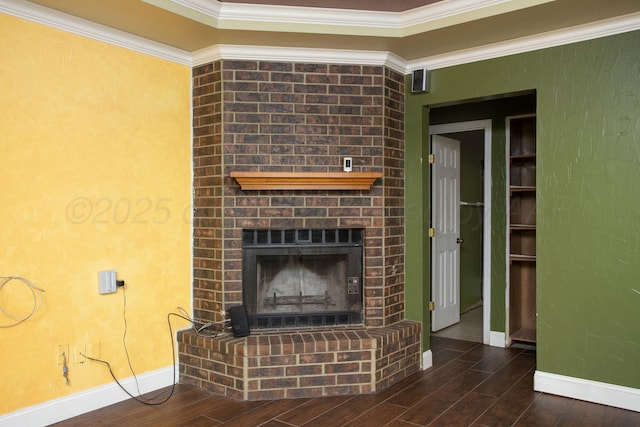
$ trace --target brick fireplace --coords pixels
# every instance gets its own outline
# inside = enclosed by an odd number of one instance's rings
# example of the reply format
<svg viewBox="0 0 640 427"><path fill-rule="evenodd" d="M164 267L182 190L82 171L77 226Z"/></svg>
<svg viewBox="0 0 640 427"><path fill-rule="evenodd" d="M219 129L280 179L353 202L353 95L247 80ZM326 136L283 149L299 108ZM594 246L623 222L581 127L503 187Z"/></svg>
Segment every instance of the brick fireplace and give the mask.
<svg viewBox="0 0 640 427"><path fill-rule="evenodd" d="M243 303L243 232L247 230L362 230L362 319L356 324L252 331L250 336L241 338L225 337L206 338L185 330L179 333L180 380L235 399L249 400L368 393L379 391L420 369L420 325L404 319L404 76L388 67L224 60L196 67L193 73L194 227L194 269L193 302L195 319L203 321L222 321L222 310ZM284 188L275 190L243 190L231 174L240 171L324 173L341 172L343 157L353 157L353 172L378 172L382 175L366 190L335 189L329 190Z"/></svg>

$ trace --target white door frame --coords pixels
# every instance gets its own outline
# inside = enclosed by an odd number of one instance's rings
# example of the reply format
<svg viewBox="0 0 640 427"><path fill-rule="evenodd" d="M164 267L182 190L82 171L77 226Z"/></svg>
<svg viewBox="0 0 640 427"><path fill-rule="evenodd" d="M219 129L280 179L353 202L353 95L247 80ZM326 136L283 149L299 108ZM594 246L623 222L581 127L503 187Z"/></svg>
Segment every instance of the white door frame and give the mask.
<svg viewBox="0 0 640 427"><path fill-rule="evenodd" d="M492 178L491 169L491 151L492 120L483 120L460 122L429 126L429 144L432 135L480 130L484 131L484 175L483 242L483 344L505 347L504 333L500 333L502 338L495 336L490 332L491 294L491 189Z"/></svg>

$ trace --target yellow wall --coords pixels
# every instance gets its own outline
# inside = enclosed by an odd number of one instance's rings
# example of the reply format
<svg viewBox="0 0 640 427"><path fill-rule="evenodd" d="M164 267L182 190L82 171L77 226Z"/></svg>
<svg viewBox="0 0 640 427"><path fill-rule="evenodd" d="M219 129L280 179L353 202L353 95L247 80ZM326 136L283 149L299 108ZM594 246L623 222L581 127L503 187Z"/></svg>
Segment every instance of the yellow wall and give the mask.
<svg viewBox="0 0 640 427"><path fill-rule="evenodd" d="M57 344L67 344L100 343L100 357L110 362L118 378L131 377L123 346L123 293L98 295L97 272L113 268L126 283L128 347L136 375L171 365L171 346L166 316L179 305L190 311L191 279L190 219L191 185L190 111L190 68L1 14L0 16L0 276L21 275L45 290L43 303L35 314L21 325L0 329L0 415L112 381L105 367L97 363L69 364L70 385L66 385L56 361ZM30 295L14 281L0 291L1 306L22 313L30 308ZM185 327L184 322L174 322L175 327ZM9 321L0 314L0 325Z"/></svg>

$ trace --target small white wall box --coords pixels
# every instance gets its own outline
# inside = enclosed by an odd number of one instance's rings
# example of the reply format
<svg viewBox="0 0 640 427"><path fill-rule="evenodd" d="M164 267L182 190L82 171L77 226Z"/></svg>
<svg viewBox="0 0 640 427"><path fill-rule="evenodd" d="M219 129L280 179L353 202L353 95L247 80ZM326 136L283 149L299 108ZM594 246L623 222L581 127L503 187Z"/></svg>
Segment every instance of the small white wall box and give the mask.
<svg viewBox="0 0 640 427"><path fill-rule="evenodd" d="M346 172L351 172L352 170L352 158L350 157L345 157L344 160L343 167L343 171Z"/></svg>
<svg viewBox="0 0 640 427"><path fill-rule="evenodd" d="M107 271L102 271L98 273L99 285L99 294L105 294L112 293L116 292L116 270L109 270Z"/></svg>

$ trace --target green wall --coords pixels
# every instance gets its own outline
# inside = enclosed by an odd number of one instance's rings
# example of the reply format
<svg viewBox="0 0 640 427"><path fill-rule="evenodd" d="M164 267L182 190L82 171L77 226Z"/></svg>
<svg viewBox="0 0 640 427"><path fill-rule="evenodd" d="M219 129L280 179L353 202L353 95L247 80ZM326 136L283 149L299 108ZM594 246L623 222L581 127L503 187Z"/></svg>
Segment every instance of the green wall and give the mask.
<svg viewBox="0 0 640 427"><path fill-rule="evenodd" d="M423 232L425 224L424 200L428 200L428 173L420 163L428 133L429 107L536 90L538 130L537 255L537 301L538 321L537 370L545 372L640 388L640 200L638 192L640 171L640 31L590 41L432 71L430 94L407 94L406 107L407 317L425 322L425 349L429 348L427 302L429 298L428 280L428 241ZM493 283L497 275L504 275L504 253L498 254L491 253L493 266L492 277L492 306L500 297L504 308L504 283ZM503 148L493 152L492 173L495 182L505 179L495 167L496 158L505 158ZM504 205L504 196L493 192L492 215ZM504 330L504 316L496 326L492 309L492 330ZM503 262L496 262L499 254Z"/></svg>

